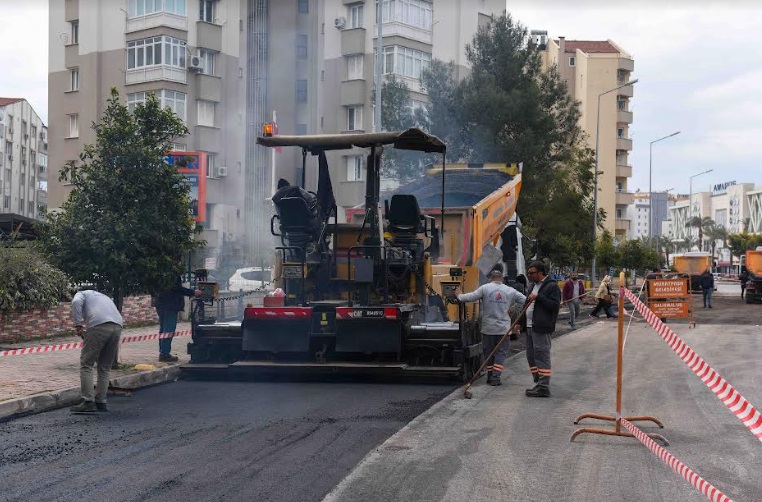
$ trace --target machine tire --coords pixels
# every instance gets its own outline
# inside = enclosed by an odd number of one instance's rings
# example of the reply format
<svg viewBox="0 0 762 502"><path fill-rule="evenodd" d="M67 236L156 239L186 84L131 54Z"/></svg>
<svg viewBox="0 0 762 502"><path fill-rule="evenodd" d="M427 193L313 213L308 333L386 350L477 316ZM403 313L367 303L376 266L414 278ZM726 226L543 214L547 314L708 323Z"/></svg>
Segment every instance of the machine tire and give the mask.
<svg viewBox="0 0 762 502"><path fill-rule="evenodd" d="M748 294L748 291L745 296L745 303L747 304L751 304L755 303L756 299L753 295Z"/></svg>

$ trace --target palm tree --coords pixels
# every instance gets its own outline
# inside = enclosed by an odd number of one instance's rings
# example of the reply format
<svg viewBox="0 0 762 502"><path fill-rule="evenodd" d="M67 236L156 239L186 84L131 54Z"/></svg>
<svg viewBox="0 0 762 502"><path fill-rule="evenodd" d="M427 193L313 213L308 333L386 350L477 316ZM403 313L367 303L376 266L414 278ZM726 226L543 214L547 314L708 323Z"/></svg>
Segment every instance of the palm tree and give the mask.
<svg viewBox="0 0 762 502"><path fill-rule="evenodd" d="M710 228L714 225L714 221L708 217L704 217L694 216L687 221L685 225L686 227L695 228L698 230L698 240L699 250L703 252L703 236L706 229Z"/></svg>
<svg viewBox="0 0 762 502"><path fill-rule="evenodd" d="M668 268L670 254L675 252L676 246L674 242L670 238L666 236L657 236L657 244L662 251L664 252L665 256L665 264Z"/></svg>
<svg viewBox="0 0 762 502"><path fill-rule="evenodd" d="M717 240L721 240L725 249L727 247L727 243L728 231L724 226L720 225L713 224L710 228L705 231L711 247L713 259L716 254L717 244Z"/></svg>

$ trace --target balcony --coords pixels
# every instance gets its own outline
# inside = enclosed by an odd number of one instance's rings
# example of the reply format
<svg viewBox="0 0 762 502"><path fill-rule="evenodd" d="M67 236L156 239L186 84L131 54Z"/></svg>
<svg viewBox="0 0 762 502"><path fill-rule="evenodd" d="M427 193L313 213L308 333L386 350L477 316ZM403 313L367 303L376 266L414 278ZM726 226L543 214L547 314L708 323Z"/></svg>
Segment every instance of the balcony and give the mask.
<svg viewBox="0 0 762 502"><path fill-rule="evenodd" d="M431 45L433 44L433 31L420 28L396 21L392 21L383 23L382 34L383 38L398 36L406 39L413 40L426 44ZM378 25L374 25L374 37L377 33Z"/></svg>
<svg viewBox="0 0 762 502"><path fill-rule="evenodd" d="M630 230L631 221L628 219L616 219L615 222L615 231L620 231L629 232Z"/></svg>
<svg viewBox="0 0 762 502"><path fill-rule="evenodd" d="M136 84L153 81L159 81L164 80L177 82L187 84L187 69L165 65L157 65L153 66L126 70L126 85Z"/></svg>
<svg viewBox="0 0 762 502"><path fill-rule="evenodd" d="M632 192L620 191L616 191L615 204L618 205L632 205L634 202L634 195Z"/></svg>
<svg viewBox="0 0 762 502"><path fill-rule="evenodd" d="M202 21L197 21L196 25L197 35L197 46L206 48L218 52L222 50L222 26L215 24Z"/></svg>
<svg viewBox="0 0 762 502"><path fill-rule="evenodd" d="M198 99L201 99L218 102L222 102L222 80L221 78L204 74L197 74L197 95Z"/></svg>
<svg viewBox="0 0 762 502"><path fill-rule="evenodd" d="M168 27L183 31L188 31L188 18L185 16L181 16L174 14L163 12L148 15L135 17L127 20L126 33L130 33L162 26Z"/></svg>
<svg viewBox="0 0 762 502"><path fill-rule="evenodd" d="M633 113L629 111L622 110L618 110L617 115L617 121L618 123L622 123L631 124L633 121Z"/></svg>
<svg viewBox="0 0 762 502"><path fill-rule="evenodd" d="M630 58L619 58L618 63L618 69L620 69L625 70L630 72L634 71L634 60Z"/></svg>
<svg viewBox="0 0 762 502"><path fill-rule="evenodd" d="M627 97L633 97L634 93L633 91L634 87L633 85L627 85L623 87L622 87L617 90L617 94L620 96ZM622 84L626 84L626 82L620 82L620 86Z"/></svg>
<svg viewBox="0 0 762 502"><path fill-rule="evenodd" d="M632 177L632 166L623 164L616 164L616 178L628 178Z"/></svg>
<svg viewBox="0 0 762 502"><path fill-rule="evenodd" d="M617 138L616 149L619 150L631 151L632 149L632 140L627 138Z"/></svg>
<svg viewBox="0 0 762 502"><path fill-rule="evenodd" d="M346 29L341 31L341 52L342 56L358 54L365 54L366 32L365 28L355 28L353 29Z"/></svg>
<svg viewBox="0 0 762 502"><path fill-rule="evenodd" d="M364 103L366 94L366 84L365 80L349 80L341 83L340 96L340 103L342 106L355 105L360 105Z"/></svg>

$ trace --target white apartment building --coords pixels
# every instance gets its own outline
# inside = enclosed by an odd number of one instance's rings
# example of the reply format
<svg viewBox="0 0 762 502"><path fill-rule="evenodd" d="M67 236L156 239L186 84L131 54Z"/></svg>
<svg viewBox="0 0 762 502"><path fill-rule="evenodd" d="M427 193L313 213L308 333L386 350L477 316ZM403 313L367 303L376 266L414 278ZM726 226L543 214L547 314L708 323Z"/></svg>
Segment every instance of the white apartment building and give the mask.
<svg viewBox="0 0 762 502"><path fill-rule="evenodd" d="M57 179L57 170L95 139L89 125L102 115L111 87L116 87L129 105L143 101L150 91L185 120L191 134L177 140L176 149L206 152L210 158L207 183L207 216L202 237L208 242L206 253L213 258L231 247L250 260L272 253L269 220L273 210L270 200L274 180L282 177L299 184L304 177L308 189L316 189L317 159L308 155L306 173L301 173L302 153L292 148L274 152L254 143L263 123L276 120L280 134L306 134L372 132L373 119L374 55L377 32L375 0L51 0L49 32L49 102L51 179ZM384 0L382 31L384 73L400 76L412 90L411 107L427 99L420 85L420 72L435 58L454 62L461 76L468 71L464 48L480 26L505 9L505 0L475 0L467 2L444 0ZM348 154L332 153L328 158L341 219L345 209L364 202L363 157L360 151ZM60 207L69 189L51 180L49 207Z"/></svg>
<svg viewBox="0 0 762 502"><path fill-rule="evenodd" d="M630 224L630 232L627 238L632 239L648 238L650 236L662 236L663 222L668 219L669 195L667 192L656 192L650 193L637 191L633 193L633 204L626 206L626 212L621 215L617 215L617 218L629 220ZM649 227L649 218L653 208L653 215Z"/></svg>
<svg viewBox="0 0 762 502"><path fill-rule="evenodd" d="M47 128L30 104L23 98L0 98L0 213L20 215L33 219L43 219L47 209L47 155L48 149Z"/></svg>

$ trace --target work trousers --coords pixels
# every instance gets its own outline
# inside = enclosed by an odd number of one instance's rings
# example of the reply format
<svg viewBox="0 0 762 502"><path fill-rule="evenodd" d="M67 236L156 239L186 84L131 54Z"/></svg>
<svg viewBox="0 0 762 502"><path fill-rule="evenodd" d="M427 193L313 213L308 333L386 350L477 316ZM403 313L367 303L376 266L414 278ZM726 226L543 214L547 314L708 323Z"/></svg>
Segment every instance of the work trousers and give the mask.
<svg viewBox="0 0 762 502"><path fill-rule="evenodd" d="M170 333L174 334L177 324L178 312L174 311L158 311L160 334ZM159 338L159 349L160 355L170 355L172 341L173 337Z"/></svg>
<svg viewBox="0 0 762 502"><path fill-rule="evenodd" d="M568 302L568 306L570 314L570 325L574 328L576 322L576 318L580 315L581 307L581 301L578 299L573 299Z"/></svg>
<svg viewBox="0 0 762 502"><path fill-rule="evenodd" d="M535 333L531 327L528 327L526 335L526 357L533 377L537 379L537 383L539 387L549 388L551 373L551 334L545 334Z"/></svg>
<svg viewBox="0 0 762 502"><path fill-rule="evenodd" d="M80 360L81 396L86 401L95 401L101 403L106 403L107 393L111 367L117 353L122 326L114 323L108 322L87 329L84 336ZM94 392L93 379L93 365L97 365L97 385Z"/></svg>
<svg viewBox="0 0 762 502"><path fill-rule="evenodd" d="M708 306L711 307L713 290L710 288L708 289L704 289L702 290L703 298L703 306L706 307Z"/></svg>
<svg viewBox="0 0 762 502"><path fill-rule="evenodd" d="M487 361L486 368L488 372L488 378L500 378L501 374L504 369L504 363L509 345L509 337L506 338L502 345L498 348L493 357L488 358L489 354L494 350L503 335L499 335L483 334L482 340L484 357Z"/></svg>

